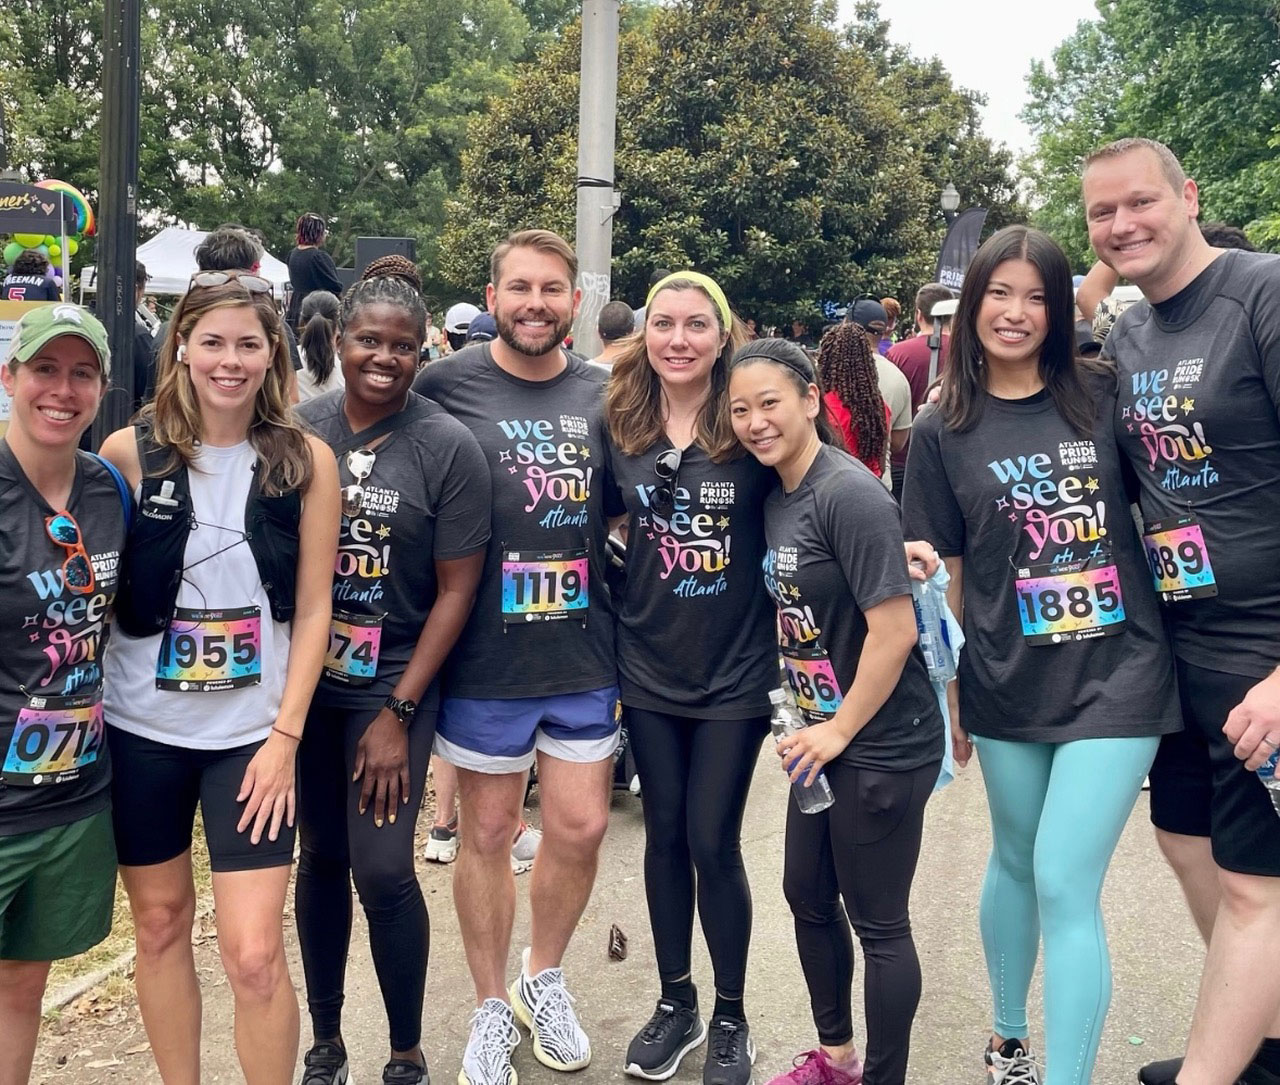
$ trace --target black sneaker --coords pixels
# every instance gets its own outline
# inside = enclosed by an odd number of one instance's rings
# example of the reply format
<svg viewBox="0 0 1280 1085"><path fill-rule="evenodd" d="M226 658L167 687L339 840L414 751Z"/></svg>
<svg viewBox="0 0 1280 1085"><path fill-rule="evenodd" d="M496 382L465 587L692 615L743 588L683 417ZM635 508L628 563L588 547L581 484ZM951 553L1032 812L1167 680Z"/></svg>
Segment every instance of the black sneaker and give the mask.
<svg viewBox="0 0 1280 1085"><path fill-rule="evenodd" d="M429 1074L426 1066L409 1060L393 1059L388 1062L384 1068L382 1076L383 1085L429 1085Z"/></svg>
<svg viewBox="0 0 1280 1085"><path fill-rule="evenodd" d="M674 1075L685 1055L706 1039L706 1027L699 1017L697 1007L687 1007L664 1000L659 1000L652 1016L630 1043L625 1057L624 1072L628 1075L656 1081L666 1080Z"/></svg>
<svg viewBox="0 0 1280 1085"><path fill-rule="evenodd" d="M314 1045L304 1056L304 1069L300 1085L347 1085L349 1078L349 1068L347 1055L344 1049L335 1044L323 1042Z"/></svg>
<svg viewBox="0 0 1280 1085"><path fill-rule="evenodd" d="M710 1035L709 1046L703 1073L703 1085L750 1085L752 1078L752 1066L756 1057L756 1049L746 1022L722 1016L712 1018L709 1031Z"/></svg>
<svg viewBox="0 0 1280 1085"><path fill-rule="evenodd" d="M1146 1065L1139 1071L1138 1080L1142 1085L1174 1085L1183 1062L1183 1058L1176 1058L1151 1063Z"/></svg>
<svg viewBox="0 0 1280 1085"><path fill-rule="evenodd" d="M1005 1040L999 1050L995 1050L989 1041L984 1057L988 1078L988 1085L1041 1085L1043 1071L1041 1066L1032 1059L1028 1051L1029 1045L1026 1039L1013 1039Z"/></svg>

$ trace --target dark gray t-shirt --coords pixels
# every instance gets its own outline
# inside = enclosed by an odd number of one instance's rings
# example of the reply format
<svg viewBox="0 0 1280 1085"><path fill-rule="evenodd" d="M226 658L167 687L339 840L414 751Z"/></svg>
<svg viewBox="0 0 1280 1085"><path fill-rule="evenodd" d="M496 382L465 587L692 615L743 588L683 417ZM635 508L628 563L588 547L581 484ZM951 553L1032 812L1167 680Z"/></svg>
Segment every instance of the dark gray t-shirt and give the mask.
<svg viewBox="0 0 1280 1085"><path fill-rule="evenodd" d="M364 482L363 508L358 516L343 516L333 586L334 621L326 664L314 701L323 706L363 708L380 706L403 674L437 595L435 561L461 558L485 549L490 533L490 477L483 455L471 433L437 404L412 392L406 408L409 420L376 446L373 469ZM343 410L345 394L339 390L300 405L296 411L332 448L353 436ZM420 702L431 710L438 705L439 683L434 679ZM340 485L355 481L344 456L339 456Z"/></svg>
<svg viewBox="0 0 1280 1085"><path fill-rule="evenodd" d="M64 565L75 552L53 542L46 529L46 519L64 510L51 509L23 472L6 441L0 441L0 572L0 625L10 630L0 656L0 836L33 832L79 820L108 808L110 767L102 716L102 664L125 533L121 493L105 467L86 453L78 453L76 478L66 508L78 526L93 570L92 591L74 592L64 577Z"/></svg>
<svg viewBox="0 0 1280 1085"><path fill-rule="evenodd" d="M1082 439L1060 416L1047 390L1017 402L987 396L980 421L965 433L947 430L938 411L928 407L915 422L904 491L904 522L907 536L929 540L943 557L963 556L964 645L958 671L962 726L972 734L1009 741L1060 742L1091 738L1152 736L1182 729L1171 657L1156 600L1129 508L1119 456L1110 437L1111 381L1098 377L1099 409L1093 439Z"/></svg>
<svg viewBox="0 0 1280 1085"><path fill-rule="evenodd" d="M825 445L795 491L786 495L779 486L765 500L765 584L778 607L781 649L798 705L811 722L831 717L853 682L867 632L865 611L888 599L911 594L897 504L877 477L845 452ZM887 701L846 747L839 759L857 767L886 771L909 771L940 761L943 751L942 717L918 646L908 656L899 682Z"/></svg>
<svg viewBox="0 0 1280 1085"><path fill-rule="evenodd" d="M565 370L549 381L533 382L510 375L493 361L490 345L482 342L429 365L415 381L415 390L436 401L470 430L481 446L493 479L492 530L483 577L470 620L452 656L445 677L445 695L481 699L511 699L583 692L615 684L614 611L603 576L608 516L623 510L606 508L605 455L602 414L604 374L584 361L569 356Z"/></svg>
<svg viewBox="0 0 1280 1085"><path fill-rule="evenodd" d="M674 507L665 515L651 507L656 455L673 447L665 440L639 456L625 456L608 443L610 475L621 491L629 519L626 589L618 611L618 665L624 705L703 719L739 719L769 714L768 692L778 684L774 609L757 575L765 549L762 516L763 498L778 485L776 474L747 454L717 465L697 443L683 450L674 493Z"/></svg>
<svg viewBox="0 0 1280 1085"><path fill-rule="evenodd" d="M1116 437L1139 479L1141 515L1148 525L1147 547L1153 570L1159 568L1176 655L1204 668L1252 677L1266 676L1280 661L1280 350L1280 257L1232 250L1219 257L1180 294L1155 308L1142 301L1121 314L1103 350L1119 368L1119 395L1114 420ZM1167 321L1159 310L1174 314Z"/></svg>

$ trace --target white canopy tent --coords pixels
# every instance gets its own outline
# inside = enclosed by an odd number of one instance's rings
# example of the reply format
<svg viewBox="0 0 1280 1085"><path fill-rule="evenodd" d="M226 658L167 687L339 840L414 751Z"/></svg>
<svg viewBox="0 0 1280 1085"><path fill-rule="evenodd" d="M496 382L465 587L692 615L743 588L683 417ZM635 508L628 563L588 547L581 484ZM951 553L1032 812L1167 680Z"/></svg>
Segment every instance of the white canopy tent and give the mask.
<svg viewBox="0 0 1280 1085"><path fill-rule="evenodd" d="M206 236L208 232L177 227L166 227L137 249L137 259L147 267L148 277L147 292L155 294L179 295L185 293L191 278L198 270L195 254L196 249ZM269 253L264 253L257 273L274 284L276 298L282 298L289 281L288 267ZM96 292L96 266L88 265L81 272L81 294Z"/></svg>

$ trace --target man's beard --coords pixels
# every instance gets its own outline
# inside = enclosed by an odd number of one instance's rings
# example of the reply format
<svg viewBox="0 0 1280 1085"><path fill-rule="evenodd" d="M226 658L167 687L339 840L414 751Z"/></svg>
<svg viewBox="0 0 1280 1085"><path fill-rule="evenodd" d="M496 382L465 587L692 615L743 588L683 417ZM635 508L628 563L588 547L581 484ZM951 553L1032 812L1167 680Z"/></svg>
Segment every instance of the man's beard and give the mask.
<svg viewBox="0 0 1280 1085"><path fill-rule="evenodd" d="M539 357L546 354L567 337L572 327L572 318L557 324L553 314L545 314L552 324L539 339L529 339L519 334L515 322L502 313L495 311L494 316L500 338L513 350L528 357Z"/></svg>

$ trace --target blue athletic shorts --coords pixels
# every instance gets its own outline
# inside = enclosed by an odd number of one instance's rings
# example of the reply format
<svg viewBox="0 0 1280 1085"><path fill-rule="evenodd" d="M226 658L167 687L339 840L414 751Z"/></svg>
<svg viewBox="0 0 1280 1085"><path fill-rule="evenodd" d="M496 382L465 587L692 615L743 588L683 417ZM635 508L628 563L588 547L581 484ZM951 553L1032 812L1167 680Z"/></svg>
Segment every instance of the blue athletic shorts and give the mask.
<svg viewBox="0 0 1280 1085"><path fill-rule="evenodd" d="M493 775L526 771L534 762L537 750L561 760L578 763L592 763L611 758L618 744L619 728L617 717L618 687L612 686L590 691L533 698L503 699L443 698L435 737L435 753L457 767Z"/></svg>

